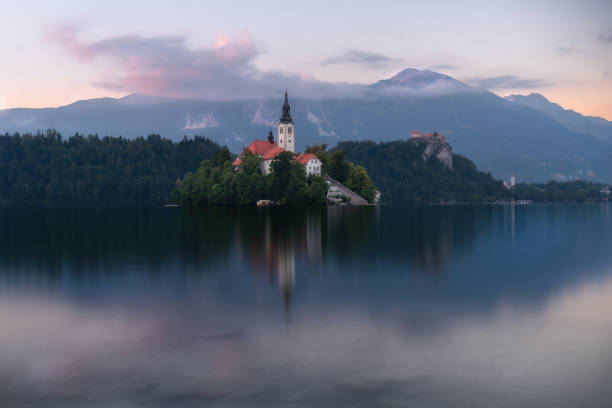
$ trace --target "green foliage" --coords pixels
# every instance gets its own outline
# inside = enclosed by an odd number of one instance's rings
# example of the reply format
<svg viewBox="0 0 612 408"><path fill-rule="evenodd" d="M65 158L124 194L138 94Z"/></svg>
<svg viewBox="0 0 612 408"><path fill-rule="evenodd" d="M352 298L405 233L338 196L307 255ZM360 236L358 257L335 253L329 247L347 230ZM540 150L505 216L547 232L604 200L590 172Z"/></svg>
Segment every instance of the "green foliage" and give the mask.
<svg viewBox="0 0 612 408"><path fill-rule="evenodd" d="M270 164L271 171L269 175L263 175L262 170L262 159L246 151L242 155L242 162L238 170L233 169L228 158L223 162L214 159L222 156L215 153L213 159L203 162L195 174L189 173L178 184L172 195L176 202L188 206L231 205L254 205L259 199L270 199L286 205L323 205L327 203L327 184L322 177L312 176L307 178L304 167L295 161L293 153L285 151L279 154Z"/></svg>
<svg viewBox="0 0 612 408"><path fill-rule="evenodd" d="M195 168L201 160L211 158L219 146L210 140L200 137L185 139L177 143L156 135L131 140L120 137L99 137L95 135L84 136L78 133L65 140L56 130L49 130L45 133L29 134L0 135L0 204L65 205L98 205L147 203L160 204L168 201L176 180L189 170Z"/></svg>
<svg viewBox="0 0 612 408"><path fill-rule="evenodd" d="M312 176L308 178L309 183L307 192L308 196L307 199L310 204L317 205L325 205L327 202L327 191L329 186L321 176Z"/></svg>
<svg viewBox="0 0 612 408"><path fill-rule="evenodd" d="M346 182L349 176L351 169L348 161L346 160L344 151L341 149L336 149L331 156L329 161L329 165L328 174L333 178L343 184Z"/></svg>
<svg viewBox="0 0 612 408"><path fill-rule="evenodd" d="M213 167L221 167L226 161L230 161L231 159L231 154L228 148L227 147L223 147L223 148L218 149L213 153L213 157L211 159L211 163Z"/></svg>
<svg viewBox="0 0 612 408"><path fill-rule="evenodd" d="M519 183L513 187L510 191L512 198L516 200L531 200L535 202L576 202L609 201L610 187L604 184L598 183L594 183L581 180L566 182L551 181L546 183L537 184Z"/></svg>
<svg viewBox="0 0 612 408"><path fill-rule="evenodd" d="M457 202L485 202L509 198L509 194L501 181L497 181L489 174L479 172L474 164L463 156L453 155L453 170L448 168L434 157L424 162L423 155L425 144L417 145L405 140L386 143L364 142L344 142L339 144L338 149L343 149L348 159L363 166L381 192L383 201L387 203Z"/></svg>
<svg viewBox="0 0 612 408"><path fill-rule="evenodd" d="M472 161L460 155L453 155L453 169L448 168L433 156L426 161L422 160L425 144L415 144L408 141L400 141L381 143L367 142L342 142L336 149L343 149L348 159L365 167L382 194L382 200L386 203L477 202L489 202L511 200L531 200L535 202L563 202L608 201L607 185L583 181L563 182L550 182L543 184L517 184L513 189L506 189L501 181L495 179L488 173L480 172ZM357 192L358 186L351 186L356 175L350 175L347 186ZM362 194L365 198L367 193Z"/></svg>
<svg viewBox="0 0 612 408"><path fill-rule="evenodd" d="M316 155L322 161L322 174L326 173L365 199L370 203L375 203L376 189L365 168L361 166L356 167L346 159L343 149L335 149L331 157L327 151L327 144L315 145L306 149L306 153L311 153Z"/></svg>
<svg viewBox="0 0 612 408"><path fill-rule="evenodd" d="M350 170L348 179L345 185L365 199L370 203L374 203L376 194L376 189L373 183L369 177L367 172L365 168L359 165L355 167L352 162L350 165Z"/></svg>
<svg viewBox="0 0 612 408"><path fill-rule="evenodd" d="M270 165L271 169L272 191L272 196L275 201L279 201L286 196L289 185L295 176L294 165L301 166L295 162L293 153L284 150L273 159Z"/></svg>

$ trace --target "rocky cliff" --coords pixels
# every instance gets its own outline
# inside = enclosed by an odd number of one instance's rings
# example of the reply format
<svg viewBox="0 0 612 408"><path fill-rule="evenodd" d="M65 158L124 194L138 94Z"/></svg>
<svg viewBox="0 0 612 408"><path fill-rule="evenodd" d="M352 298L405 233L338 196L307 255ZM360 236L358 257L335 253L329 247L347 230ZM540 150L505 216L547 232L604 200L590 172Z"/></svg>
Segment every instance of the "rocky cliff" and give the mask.
<svg viewBox="0 0 612 408"><path fill-rule="evenodd" d="M412 138L408 140L416 146L421 146L426 145L422 155L423 161L427 161L430 157L434 156L448 168L452 170L453 168L453 154L451 146L447 143L445 139L436 137L430 138Z"/></svg>

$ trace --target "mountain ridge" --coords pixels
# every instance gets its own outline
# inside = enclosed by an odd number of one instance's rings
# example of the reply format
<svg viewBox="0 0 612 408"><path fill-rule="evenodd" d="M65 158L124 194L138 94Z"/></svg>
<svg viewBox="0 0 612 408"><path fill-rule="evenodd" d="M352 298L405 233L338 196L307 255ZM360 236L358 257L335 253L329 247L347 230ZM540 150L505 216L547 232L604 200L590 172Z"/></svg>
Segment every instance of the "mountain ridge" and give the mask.
<svg viewBox="0 0 612 408"><path fill-rule="evenodd" d="M533 181L585 179L612 182L612 145L587 133L570 130L550 114L496 95L483 89L471 87L451 77L428 70L406 69L393 76L364 88L369 90L366 97L304 98L292 96L290 88L289 99L297 131L297 150L304 150L308 145L325 144L332 146L341 141L354 140L373 140L378 142L408 139L410 131L437 132L445 135L457 153L470 158L483 170L491 172L498 178L507 179L513 174L520 180ZM82 101L56 108L0 110L0 132L26 132L55 128L65 135L77 133L122 136L129 138L157 134L175 140L199 134L205 136L238 152L253 139L264 138L280 119L282 100L265 98L249 100L217 101L198 99L181 99L132 94L121 98L101 98Z"/></svg>
<svg viewBox="0 0 612 408"><path fill-rule="evenodd" d="M544 96L538 93L531 93L527 95L514 94L503 97L514 103L520 104L548 114L564 126L569 129L577 132L589 134L599 139L608 143L612 143L612 122L602 117L584 115L571 109L566 109L558 104L551 101Z"/></svg>

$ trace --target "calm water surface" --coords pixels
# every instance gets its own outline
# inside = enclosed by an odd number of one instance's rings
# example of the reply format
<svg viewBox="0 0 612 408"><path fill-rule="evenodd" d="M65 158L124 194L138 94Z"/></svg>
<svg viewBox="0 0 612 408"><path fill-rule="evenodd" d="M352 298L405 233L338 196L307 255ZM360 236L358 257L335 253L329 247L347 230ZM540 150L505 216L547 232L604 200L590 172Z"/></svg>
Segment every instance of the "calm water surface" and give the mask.
<svg viewBox="0 0 612 408"><path fill-rule="evenodd" d="M337 407L612 407L612 205L535 206L415 206L289 210L273 209L0 209L0 407Z"/></svg>

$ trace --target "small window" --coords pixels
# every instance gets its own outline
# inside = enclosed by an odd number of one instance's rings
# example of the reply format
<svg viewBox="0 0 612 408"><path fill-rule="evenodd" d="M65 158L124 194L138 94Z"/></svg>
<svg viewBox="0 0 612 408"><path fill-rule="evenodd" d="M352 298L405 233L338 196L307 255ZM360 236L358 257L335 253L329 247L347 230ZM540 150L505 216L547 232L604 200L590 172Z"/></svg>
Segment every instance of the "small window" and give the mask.
<svg viewBox="0 0 612 408"><path fill-rule="evenodd" d="M291 134L292 132L292 127L288 127L288 133Z"/></svg>
<svg viewBox="0 0 612 408"><path fill-rule="evenodd" d="M281 126L279 129L279 133L283 134L281 133L283 133L283 129Z"/></svg>

